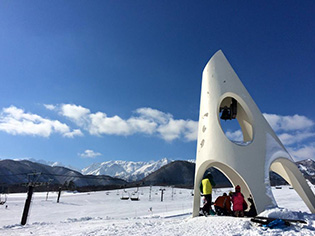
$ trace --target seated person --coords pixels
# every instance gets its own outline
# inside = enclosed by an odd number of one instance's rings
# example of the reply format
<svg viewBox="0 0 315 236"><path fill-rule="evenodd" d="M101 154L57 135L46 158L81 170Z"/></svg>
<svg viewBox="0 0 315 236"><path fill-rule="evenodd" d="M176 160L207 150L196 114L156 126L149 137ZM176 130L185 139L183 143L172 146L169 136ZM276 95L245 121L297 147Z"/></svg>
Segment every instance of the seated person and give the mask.
<svg viewBox="0 0 315 236"><path fill-rule="evenodd" d="M223 215L228 216L226 215L231 215L231 201L229 195L228 197L226 193L223 193L223 196L220 196L216 199L214 204L217 215Z"/></svg>
<svg viewBox="0 0 315 236"><path fill-rule="evenodd" d="M252 217L257 216L257 212L255 206L252 196L250 194L250 198L249 196L248 200L250 203L251 204L250 207L249 211L246 211L244 212L245 216L250 217Z"/></svg>

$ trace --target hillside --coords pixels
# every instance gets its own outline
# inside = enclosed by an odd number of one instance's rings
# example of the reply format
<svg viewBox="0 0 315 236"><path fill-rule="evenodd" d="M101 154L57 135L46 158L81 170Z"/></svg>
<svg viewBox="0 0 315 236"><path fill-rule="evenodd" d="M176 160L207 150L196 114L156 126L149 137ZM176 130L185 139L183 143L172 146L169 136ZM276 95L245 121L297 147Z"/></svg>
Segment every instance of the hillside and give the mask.
<svg viewBox="0 0 315 236"><path fill-rule="evenodd" d="M107 175L99 175L100 169L98 168L99 172L95 172L95 175L84 175L77 171L72 170L68 168L59 166L50 166L26 160L21 161L5 160L0 160L0 181L2 188L0 191L18 192L27 190L25 186L29 181L33 182L35 181L44 186L37 187L37 190L46 190L48 182L51 189L57 189L60 185L65 189L76 189L80 191L99 190L103 189L118 188L138 185L156 185L184 187L192 188L194 184L195 167L195 163L187 161L170 161L165 159L155 162L151 161L146 163L119 161L112 161L102 165L102 170L106 169L106 172L115 176L119 173L123 173L129 180L136 179L137 181L128 181ZM312 160L305 160L296 163L306 179L315 185L315 162ZM208 169L212 174L216 183L216 187L230 187L231 185L228 179L218 170L213 168ZM287 184L285 180L275 173L270 173L271 186L279 185L283 185ZM31 173L40 173L38 180L36 175L32 176Z"/></svg>
<svg viewBox="0 0 315 236"><path fill-rule="evenodd" d="M194 184L195 167L195 163L193 163L186 161L174 161L164 166L155 172L147 176L147 177L140 181L141 184L146 185L173 185L179 187L185 187L192 188ZM221 172L214 168L210 168L209 170L214 177L216 183L216 187L230 187L231 185L228 179Z"/></svg>
<svg viewBox="0 0 315 236"><path fill-rule="evenodd" d="M144 185L168 185L183 186L187 187L192 188L194 184L195 164L191 162L185 161L174 161L164 166L158 170L153 173L149 175L139 182ZM315 162L312 160L304 160L296 163L299 168L306 179L310 181L313 184L315 184L315 177L314 172ZM231 184L224 174L215 168L209 168L208 171L210 171L214 177L214 181L216 182L216 187L230 187ZM274 172L270 172L270 181L272 186L281 185L287 185L288 183L280 176Z"/></svg>
<svg viewBox="0 0 315 236"><path fill-rule="evenodd" d="M70 182L73 182L72 187L97 186L101 185L104 186L115 186L113 185L121 186L126 184L126 181L108 176L91 176L89 175L85 176L78 172L64 167L56 166L50 166L38 163L25 160L21 161L7 160L0 160L0 183L2 183L2 186L9 187L11 186L10 190L11 192L22 188L18 187L24 185L30 182L35 182L39 185L47 185L48 182L50 186L58 185L59 186L69 187L67 186ZM32 173L40 173L40 175L29 175Z"/></svg>
<svg viewBox="0 0 315 236"><path fill-rule="evenodd" d="M174 161L162 167L158 170L149 175L139 182L143 185L169 185L184 186L191 187L194 180L195 164L185 161Z"/></svg>

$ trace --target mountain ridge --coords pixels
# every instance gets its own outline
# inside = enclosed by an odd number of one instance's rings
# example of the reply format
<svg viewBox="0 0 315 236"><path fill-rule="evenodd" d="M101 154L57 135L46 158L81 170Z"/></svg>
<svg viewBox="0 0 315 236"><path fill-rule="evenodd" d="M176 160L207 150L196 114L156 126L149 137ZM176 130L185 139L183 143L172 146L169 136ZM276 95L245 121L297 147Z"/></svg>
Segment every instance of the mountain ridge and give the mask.
<svg viewBox="0 0 315 236"><path fill-rule="evenodd" d="M132 180L128 181L107 175L85 175L77 171L61 166L50 166L26 160L21 160L17 161L11 160L0 160L0 186L10 186L14 188L9 191L21 191L23 183L25 187L29 181L28 175L37 172L41 172L37 182L47 183L58 188L61 186L65 189L69 189L69 186L72 181L71 187L82 191L86 191L106 189L148 185L159 185L192 188L194 184L195 163L191 161L185 161L181 160L173 161L167 159L163 159L157 162L152 161L148 162L132 162L131 164L124 161L114 161L110 162L114 168L113 174L117 174L117 171L129 167L129 171L134 171L132 176L138 179L134 181ZM306 179L313 184L315 184L315 162L312 160L305 160L296 162L296 164ZM224 174L215 168L208 169L214 177L216 183L216 187L225 187L232 186ZM274 172L270 172L270 179L271 185L286 185L286 181ZM118 164L124 165L125 167L119 167ZM43 186L42 191L46 190ZM133 169L136 165L137 169Z"/></svg>
<svg viewBox="0 0 315 236"><path fill-rule="evenodd" d="M21 189L21 186L26 186L32 181L32 185L53 186L63 186L64 188L68 188L71 181L72 183L72 188L77 187L94 186L98 186L102 185L107 186L122 186L128 184L124 180L105 175L99 176L84 175L77 171L72 170L68 168L59 166L49 166L44 164L33 162L26 160L21 160L17 161L6 159L8 160L0 160L0 182L3 187L7 187L11 186L11 192Z"/></svg>
<svg viewBox="0 0 315 236"><path fill-rule="evenodd" d="M138 181L159 169L163 166L173 161L164 157L163 159L156 161L151 161L153 160L147 162L143 161L142 162L128 161L117 160L115 161L108 161L100 163L95 163L85 168L80 171L84 174L93 175L108 175L114 177L120 178L130 182L134 181Z"/></svg>

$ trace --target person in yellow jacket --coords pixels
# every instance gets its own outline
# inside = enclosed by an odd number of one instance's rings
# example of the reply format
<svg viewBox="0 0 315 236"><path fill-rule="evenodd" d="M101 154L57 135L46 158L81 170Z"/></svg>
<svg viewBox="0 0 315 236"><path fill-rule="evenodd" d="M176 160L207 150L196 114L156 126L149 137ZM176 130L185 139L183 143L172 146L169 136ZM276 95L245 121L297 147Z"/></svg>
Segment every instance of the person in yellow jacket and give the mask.
<svg viewBox="0 0 315 236"><path fill-rule="evenodd" d="M213 175L212 177L211 173L207 173L206 177L202 179L200 186L200 191L204 197L205 198L205 202L202 208L201 209L203 214L206 216L210 213L212 201L212 187L216 186L215 185L215 183L213 180Z"/></svg>

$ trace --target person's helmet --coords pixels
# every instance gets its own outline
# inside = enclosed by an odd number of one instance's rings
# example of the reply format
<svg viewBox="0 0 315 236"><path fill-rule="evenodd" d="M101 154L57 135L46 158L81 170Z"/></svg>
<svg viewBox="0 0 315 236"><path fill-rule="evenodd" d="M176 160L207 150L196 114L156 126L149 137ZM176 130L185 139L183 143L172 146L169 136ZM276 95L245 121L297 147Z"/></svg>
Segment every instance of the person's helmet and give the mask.
<svg viewBox="0 0 315 236"><path fill-rule="evenodd" d="M240 192L240 188L241 189L239 185L238 184L235 188L235 190L239 190Z"/></svg>
<svg viewBox="0 0 315 236"><path fill-rule="evenodd" d="M207 178L212 179L213 179L213 177L211 173L212 172L208 172L206 175Z"/></svg>

